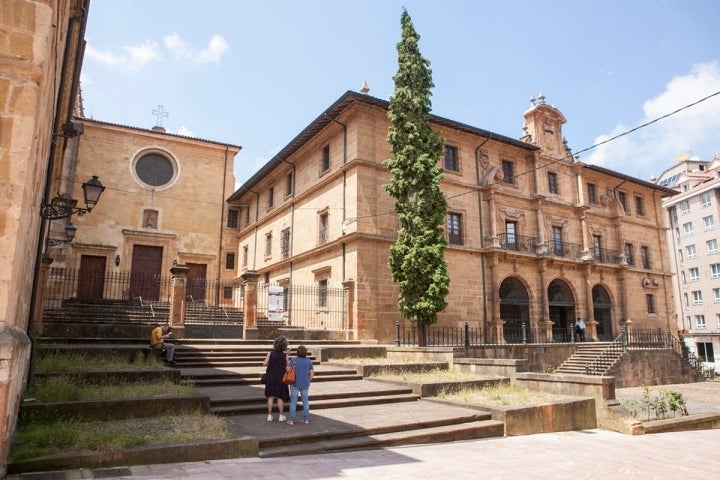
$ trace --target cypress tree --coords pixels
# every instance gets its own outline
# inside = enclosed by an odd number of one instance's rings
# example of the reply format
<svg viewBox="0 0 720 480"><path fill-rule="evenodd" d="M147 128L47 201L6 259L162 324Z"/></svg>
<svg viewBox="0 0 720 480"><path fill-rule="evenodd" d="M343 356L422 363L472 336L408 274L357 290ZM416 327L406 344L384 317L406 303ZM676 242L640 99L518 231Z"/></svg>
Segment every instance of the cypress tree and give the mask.
<svg viewBox="0 0 720 480"><path fill-rule="evenodd" d="M395 209L399 222L397 240L390 248L389 264L392 280L399 284L398 308L401 315L418 326L420 346L425 346L427 342L426 327L437 322L437 313L446 307L445 298L450 287L444 252L446 241L442 226L447 213L447 202L440 189L443 173L437 164L443 152L444 142L438 133L433 131L429 124L431 105L430 97L433 84L429 61L422 57L418 47L419 36L416 32L409 14L404 10L401 17L402 35L397 47L398 55L398 70L394 78L395 87L389 103L388 117L391 122L388 139L393 157L384 163L392 175L391 182L383 187L395 200Z"/></svg>

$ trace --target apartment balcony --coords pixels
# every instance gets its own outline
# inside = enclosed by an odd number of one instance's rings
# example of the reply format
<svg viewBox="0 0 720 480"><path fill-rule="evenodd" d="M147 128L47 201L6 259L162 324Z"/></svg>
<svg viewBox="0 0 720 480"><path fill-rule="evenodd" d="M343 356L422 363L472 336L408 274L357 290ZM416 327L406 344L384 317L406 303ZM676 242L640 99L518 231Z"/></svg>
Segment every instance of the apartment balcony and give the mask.
<svg viewBox="0 0 720 480"><path fill-rule="evenodd" d="M541 246L540 252L550 256L565 258L575 260L581 260L583 249L582 245L565 242L551 241Z"/></svg>

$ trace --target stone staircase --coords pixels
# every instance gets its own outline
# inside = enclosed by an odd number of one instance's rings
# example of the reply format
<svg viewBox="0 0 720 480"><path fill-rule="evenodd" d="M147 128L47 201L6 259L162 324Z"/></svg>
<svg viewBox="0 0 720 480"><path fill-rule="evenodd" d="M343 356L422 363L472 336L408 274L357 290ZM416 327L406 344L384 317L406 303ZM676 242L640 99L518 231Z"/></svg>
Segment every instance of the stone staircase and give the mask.
<svg viewBox="0 0 720 480"><path fill-rule="evenodd" d="M595 372L599 374L606 372L614 366L620 359L624 352L621 350L611 350L612 342L583 342L578 344L575 353L569 357L566 361L557 368L556 373L573 374L581 374L583 375L588 373L586 367L592 364Z"/></svg>
<svg viewBox="0 0 720 480"><path fill-rule="evenodd" d="M260 378L265 369L262 363L271 345L217 345L193 343L180 345L176 350L176 367L181 373L181 382L195 384L195 394L209 396L211 413L224 417L237 435L258 437L260 456L265 457L307 454L325 451L370 448L392 445L438 442L504 436L504 423L493 420L488 412L441 404L423 399L408 386L365 379L353 368L322 364L312 354L313 345L308 345L315 372L310 398L312 423L315 429L308 429L306 425L287 426L265 421L267 406ZM302 412L302 404L299 400L298 411ZM298 437L292 429L303 434Z"/></svg>

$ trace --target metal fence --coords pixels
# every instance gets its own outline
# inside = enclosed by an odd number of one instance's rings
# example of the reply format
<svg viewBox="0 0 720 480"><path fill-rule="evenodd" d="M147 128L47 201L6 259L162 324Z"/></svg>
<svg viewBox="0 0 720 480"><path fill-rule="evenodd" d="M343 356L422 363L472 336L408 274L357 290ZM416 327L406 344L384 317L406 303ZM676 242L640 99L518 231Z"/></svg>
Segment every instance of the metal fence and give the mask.
<svg viewBox="0 0 720 480"><path fill-rule="evenodd" d="M67 268L50 268L44 302L44 309L59 309L70 300L95 300L118 301L141 308L152 308L153 304L169 304L171 295L172 277L159 275L139 275L124 271L114 271L80 274L79 270ZM221 309L228 311L242 311L242 287L233 282L212 280L191 280L192 286L192 293L205 298L193 298L193 295L188 295L186 301L190 310L197 310L197 307ZM153 292L152 294L143 296L142 292Z"/></svg>
<svg viewBox="0 0 720 480"><path fill-rule="evenodd" d="M259 325L268 324L330 330L344 330L348 328L347 315L345 308L345 290L341 288L335 288L313 285L281 285L263 283L259 283L257 287L258 296L257 301L257 316ZM282 288L282 310L279 314L280 320L272 320L272 315L268 315L268 309L271 287Z"/></svg>

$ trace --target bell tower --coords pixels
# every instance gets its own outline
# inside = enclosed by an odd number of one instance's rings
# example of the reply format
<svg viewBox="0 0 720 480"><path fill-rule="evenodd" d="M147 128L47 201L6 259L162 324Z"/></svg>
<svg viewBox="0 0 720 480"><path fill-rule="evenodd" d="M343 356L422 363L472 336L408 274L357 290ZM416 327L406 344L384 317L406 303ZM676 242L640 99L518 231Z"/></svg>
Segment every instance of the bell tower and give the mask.
<svg viewBox="0 0 720 480"><path fill-rule="evenodd" d="M556 108L546 103L544 94L540 92L537 99L533 97L530 98L531 107L524 114L525 124L523 128L524 133L520 140L536 145L541 148L544 154L557 158L566 156L567 154L562 133L562 125L566 123L564 115Z"/></svg>

